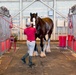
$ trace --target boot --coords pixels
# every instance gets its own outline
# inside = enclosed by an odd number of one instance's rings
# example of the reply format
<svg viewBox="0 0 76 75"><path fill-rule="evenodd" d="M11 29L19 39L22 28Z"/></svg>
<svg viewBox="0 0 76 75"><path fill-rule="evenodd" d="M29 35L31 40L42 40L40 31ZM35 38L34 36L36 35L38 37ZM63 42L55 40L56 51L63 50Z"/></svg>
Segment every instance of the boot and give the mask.
<svg viewBox="0 0 76 75"><path fill-rule="evenodd" d="M23 63L26 63L25 59L26 59L28 55L29 57L29 53L27 53L22 57L21 61L22 59Z"/></svg>
<svg viewBox="0 0 76 75"><path fill-rule="evenodd" d="M33 68L31 67L35 65L36 64L32 63L32 56L29 56L29 67Z"/></svg>

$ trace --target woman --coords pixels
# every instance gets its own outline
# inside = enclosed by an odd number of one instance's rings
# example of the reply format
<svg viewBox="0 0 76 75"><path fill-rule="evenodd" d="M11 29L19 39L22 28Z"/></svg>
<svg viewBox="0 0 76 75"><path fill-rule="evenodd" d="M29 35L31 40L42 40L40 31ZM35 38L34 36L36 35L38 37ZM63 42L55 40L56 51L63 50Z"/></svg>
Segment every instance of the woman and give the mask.
<svg viewBox="0 0 76 75"><path fill-rule="evenodd" d="M23 56L21 60L25 63L26 63L26 59L28 55L29 57L29 66L31 67L35 64L33 63L32 62L32 58L34 50L35 44L35 38L36 28L34 28L30 22L27 22L26 27L28 27L24 29L24 33L27 37L27 45L28 49L27 53Z"/></svg>

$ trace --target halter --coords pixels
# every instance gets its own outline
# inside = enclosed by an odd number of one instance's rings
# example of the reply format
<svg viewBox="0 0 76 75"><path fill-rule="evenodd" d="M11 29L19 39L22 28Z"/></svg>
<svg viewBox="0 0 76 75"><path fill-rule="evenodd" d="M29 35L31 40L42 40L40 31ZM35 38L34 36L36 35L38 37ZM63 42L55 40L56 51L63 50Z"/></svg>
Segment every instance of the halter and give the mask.
<svg viewBox="0 0 76 75"><path fill-rule="evenodd" d="M32 24L33 22L33 26L37 27L36 26L36 20L38 23L38 15L36 18L32 18L33 20Z"/></svg>

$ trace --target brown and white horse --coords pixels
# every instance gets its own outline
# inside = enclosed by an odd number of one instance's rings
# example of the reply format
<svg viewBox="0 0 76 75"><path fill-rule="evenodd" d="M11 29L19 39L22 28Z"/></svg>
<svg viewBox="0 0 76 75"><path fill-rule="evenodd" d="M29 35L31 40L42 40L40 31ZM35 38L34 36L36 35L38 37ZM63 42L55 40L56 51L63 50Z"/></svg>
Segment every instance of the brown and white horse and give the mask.
<svg viewBox="0 0 76 75"><path fill-rule="evenodd" d="M35 26L37 31L36 35L36 39L38 37L40 40L41 52L40 56L42 57L46 56L45 50L47 52L51 52L50 47L50 43L51 33L52 35L54 25L52 19L48 18L50 17L40 18L37 13L30 13L30 21L33 22ZM35 52L36 54L38 50L37 45L36 43L35 48ZM46 39L46 34L48 37L48 39Z"/></svg>

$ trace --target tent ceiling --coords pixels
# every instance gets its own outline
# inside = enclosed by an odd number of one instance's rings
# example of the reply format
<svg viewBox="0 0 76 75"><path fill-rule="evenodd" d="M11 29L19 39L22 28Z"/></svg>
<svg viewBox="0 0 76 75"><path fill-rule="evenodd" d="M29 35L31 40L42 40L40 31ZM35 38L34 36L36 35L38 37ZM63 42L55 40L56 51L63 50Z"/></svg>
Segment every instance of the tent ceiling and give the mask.
<svg viewBox="0 0 76 75"><path fill-rule="evenodd" d="M57 1L76 1L76 0L55 0ZM1 1L21 1L19 0L0 0ZM45 2L46 1L47 2L54 1L54 0L41 0ZM21 0L24 1L30 1L30 2L34 0ZM35 0L38 1L40 0Z"/></svg>

